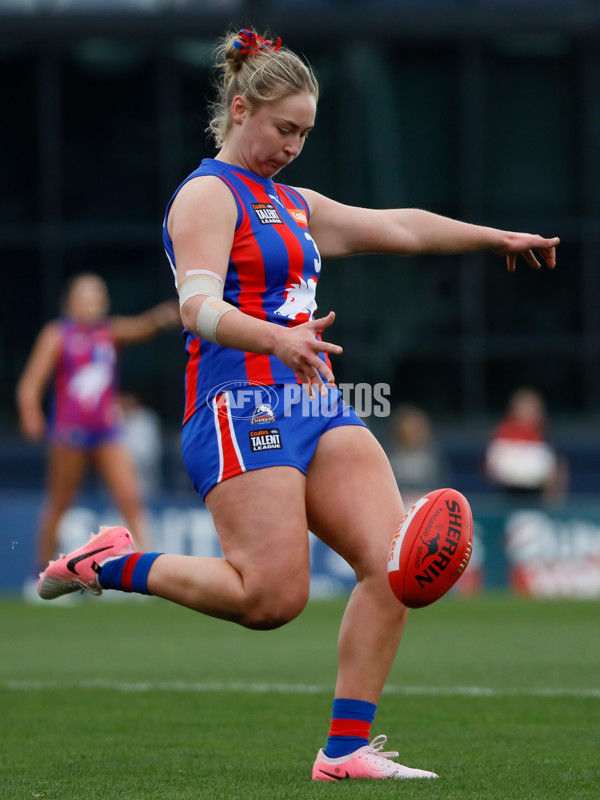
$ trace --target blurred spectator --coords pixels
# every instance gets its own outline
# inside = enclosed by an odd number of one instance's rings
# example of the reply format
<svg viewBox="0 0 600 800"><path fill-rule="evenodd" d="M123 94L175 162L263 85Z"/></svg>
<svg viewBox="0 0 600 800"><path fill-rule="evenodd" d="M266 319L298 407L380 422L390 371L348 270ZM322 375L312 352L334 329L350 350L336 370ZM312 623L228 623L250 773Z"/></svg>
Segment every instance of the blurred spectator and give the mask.
<svg viewBox="0 0 600 800"><path fill-rule="evenodd" d="M137 468L143 496L147 499L151 497L162 490L162 463L163 447L160 417L157 412L143 404L138 396L132 393L122 393L120 398L124 416L123 443L130 453Z"/></svg>
<svg viewBox="0 0 600 800"><path fill-rule="evenodd" d="M406 405L398 408L392 416L392 448L389 454L389 459L405 505L410 506L423 495L448 483L449 471L435 443L431 421L428 415L421 409L414 406Z"/></svg>
<svg viewBox="0 0 600 800"><path fill-rule="evenodd" d="M494 431L487 446L485 464L487 476L508 495L520 498L559 500L566 494L568 479L568 467L566 462L545 439L547 424L545 403L541 394L535 389L523 387L515 391L510 398L506 415Z"/></svg>

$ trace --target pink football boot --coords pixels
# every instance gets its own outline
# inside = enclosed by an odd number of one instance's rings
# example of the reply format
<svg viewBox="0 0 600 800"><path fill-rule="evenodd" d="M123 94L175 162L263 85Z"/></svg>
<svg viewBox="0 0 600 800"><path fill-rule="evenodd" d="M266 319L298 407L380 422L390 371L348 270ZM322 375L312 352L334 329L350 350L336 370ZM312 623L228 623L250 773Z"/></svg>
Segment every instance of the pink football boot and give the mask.
<svg viewBox="0 0 600 800"><path fill-rule="evenodd" d="M348 755L336 758L330 758L326 756L322 748L319 752L313 767L312 779L324 781L367 778L374 779L388 779L436 778L440 777L435 773L418 769L410 768L388 759L399 756L398 752L382 752L383 748L388 738L384 735L379 735L372 740L369 745L364 746Z"/></svg>
<svg viewBox="0 0 600 800"><path fill-rule="evenodd" d="M82 590L98 595L102 594L102 589L98 582L98 570L103 561L132 553L136 551L132 536L128 530L122 526L104 528L97 534L92 534L90 541L85 545L69 554L63 555L55 561L51 561L45 571L41 573L37 588L39 596L43 599L49 600L75 591Z"/></svg>

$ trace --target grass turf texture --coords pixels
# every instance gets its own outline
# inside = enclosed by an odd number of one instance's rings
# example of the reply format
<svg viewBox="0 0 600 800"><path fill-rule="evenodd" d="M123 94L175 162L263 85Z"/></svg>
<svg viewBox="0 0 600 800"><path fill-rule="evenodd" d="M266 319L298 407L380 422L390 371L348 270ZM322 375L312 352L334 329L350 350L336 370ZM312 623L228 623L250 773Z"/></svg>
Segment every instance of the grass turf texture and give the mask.
<svg viewBox="0 0 600 800"><path fill-rule="evenodd" d="M84 598L72 606L26 605L14 600L0 600L0 797L9 800L38 797L48 800L148 800L356 798L382 797L505 800L513 798L600 798L600 651L597 602L529 601L501 595L472 599L446 598L429 608L412 612L405 638L377 714L372 735L385 731L404 764L439 771L439 781L386 782L358 781L322 784L309 781L312 762L327 733L335 673L335 641L344 603L337 601L313 601L296 622L276 632L255 633L149 598L136 603Z"/></svg>

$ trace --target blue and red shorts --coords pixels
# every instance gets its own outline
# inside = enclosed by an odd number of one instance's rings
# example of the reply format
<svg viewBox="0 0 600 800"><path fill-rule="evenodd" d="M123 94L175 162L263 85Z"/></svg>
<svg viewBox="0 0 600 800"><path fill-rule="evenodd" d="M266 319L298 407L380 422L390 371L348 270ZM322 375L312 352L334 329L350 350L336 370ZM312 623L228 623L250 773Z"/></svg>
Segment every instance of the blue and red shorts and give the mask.
<svg viewBox="0 0 600 800"><path fill-rule="evenodd" d="M49 430L49 438L54 444L63 445L74 449L83 450L92 450L101 445L122 440L123 431L120 426L97 429L89 429L85 427L76 425L68 426L56 426L52 425Z"/></svg>
<svg viewBox="0 0 600 800"><path fill-rule="evenodd" d="M328 387L327 397L318 396L311 400L301 385L236 385L208 399L185 424L182 430L182 450L184 463L196 490L204 497L218 483L247 471L276 466L293 466L305 474L317 447L321 435L332 428L349 425L365 426L352 407L344 402L338 389Z"/></svg>

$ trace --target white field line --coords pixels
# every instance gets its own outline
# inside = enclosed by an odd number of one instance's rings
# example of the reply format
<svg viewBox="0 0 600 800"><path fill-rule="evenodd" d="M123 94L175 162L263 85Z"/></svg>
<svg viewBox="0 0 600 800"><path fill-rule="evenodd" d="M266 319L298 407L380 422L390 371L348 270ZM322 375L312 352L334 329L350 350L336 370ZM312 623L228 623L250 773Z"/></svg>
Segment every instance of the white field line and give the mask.
<svg viewBox="0 0 600 800"><path fill-rule="evenodd" d="M301 684L225 682L210 682L202 683L178 681L133 682L99 679L69 682L25 680L8 680L0 681L0 689L12 691L39 691L67 689L72 690L107 690L127 693L180 692L200 693L225 692L256 694L330 694L334 691L332 686ZM384 693L411 696L437 696L504 697L593 698L600 699L600 688L544 688L540 687L522 688L494 688L469 686L439 687L390 685L385 687Z"/></svg>

